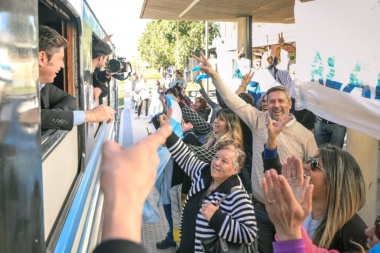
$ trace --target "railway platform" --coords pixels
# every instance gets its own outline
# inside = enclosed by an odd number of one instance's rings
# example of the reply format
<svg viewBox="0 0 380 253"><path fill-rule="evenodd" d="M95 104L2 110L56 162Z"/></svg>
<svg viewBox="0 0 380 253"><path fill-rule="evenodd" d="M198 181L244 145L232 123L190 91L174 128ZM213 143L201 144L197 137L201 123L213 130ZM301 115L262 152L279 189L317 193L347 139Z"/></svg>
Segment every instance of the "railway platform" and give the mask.
<svg viewBox="0 0 380 253"><path fill-rule="evenodd" d="M143 116L143 111L141 117L137 120L137 115L131 107L130 102L130 98L125 98L125 106L120 115L120 127L119 142L123 147L127 147L137 142L141 139L147 137L147 127L151 133L155 131L153 124L149 123L150 119ZM160 216L159 222L156 224L150 224L144 223L143 226L142 233L143 243L147 250L152 253L156 252L159 253L174 253L175 249L174 247L164 250L160 250L156 248L156 242L160 241L165 238L168 228L163 209L162 208L158 208ZM377 190L377 213L380 213L380 161L378 165L379 170ZM158 194L153 190L151 194L152 195Z"/></svg>

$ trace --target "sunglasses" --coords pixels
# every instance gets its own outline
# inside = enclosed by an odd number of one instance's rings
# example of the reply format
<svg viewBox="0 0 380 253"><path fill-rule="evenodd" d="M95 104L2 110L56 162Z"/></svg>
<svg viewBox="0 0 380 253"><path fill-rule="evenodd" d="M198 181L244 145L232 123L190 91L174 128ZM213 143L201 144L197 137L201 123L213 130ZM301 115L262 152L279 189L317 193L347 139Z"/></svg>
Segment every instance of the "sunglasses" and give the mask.
<svg viewBox="0 0 380 253"><path fill-rule="evenodd" d="M313 157L309 157L306 163L311 165L311 170L313 171L317 168L321 170L322 170L322 168L319 164L318 160L317 159Z"/></svg>
<svg viewBox="0 0 380 253"><path fill-rule="evenodd" d="M374 226L375 224L375 234L377 238L380 238L380 215L378 216L377 216L376 220Z"/></svg>

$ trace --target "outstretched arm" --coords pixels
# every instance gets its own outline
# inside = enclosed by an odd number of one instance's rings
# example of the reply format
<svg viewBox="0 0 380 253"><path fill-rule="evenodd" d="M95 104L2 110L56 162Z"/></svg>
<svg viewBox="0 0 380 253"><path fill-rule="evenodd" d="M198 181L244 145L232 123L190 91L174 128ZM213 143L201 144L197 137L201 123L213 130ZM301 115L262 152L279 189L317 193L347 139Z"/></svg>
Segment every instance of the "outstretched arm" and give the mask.
<svg viewBox="0 0 380 253"><path fill-rule="evenodd" d="M207 74L212 78L214 86L215 86L228 107L232 110L250 127L252 131L265 127L266 119L265 113L259 111L255 108L248 104L226 86L224 82L218 74L212 67L202 52L200 52L202 57L192 56L201 63L201 71Z"/></svg>
<svg viewBox="0 0 380 253"><path fill-rule="evenodd" d="M109 252L121 252L139 253L146 252L144 248L140 245L141 241L142 215L144 201L152 189L154 182L159 159L157 152L158 147L164 143L170 132L170 125L160 129L146 138L129 148L124 149L115 142L106 142L103 146L101 167L102 171L100 183L104 196L104 220L102 234L102 243L95 249L94 253ZM133 206L133 208L128 207Z"/></svg>

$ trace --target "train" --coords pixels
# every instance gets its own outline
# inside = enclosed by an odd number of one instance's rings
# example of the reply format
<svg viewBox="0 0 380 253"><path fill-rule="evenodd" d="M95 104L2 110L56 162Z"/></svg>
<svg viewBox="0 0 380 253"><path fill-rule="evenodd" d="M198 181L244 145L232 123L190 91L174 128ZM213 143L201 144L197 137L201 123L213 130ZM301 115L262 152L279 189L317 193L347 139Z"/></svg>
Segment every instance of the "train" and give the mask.
<svg viewBox="0 0 380 253"><path fill-rule="evenodd" d="M108 96L97 101L93 100L92 71L92 42L94 38L103 39L107 34L92 10L88 2L84 0L26 0L22 1L1 1L0 6L0 162L0 252L91 252L100 240L102 220L102 196L99 185L102 142L109 140L115 140L118 129L118 115L113 123L87 123L74 127L71 131L53 130L41 131L40 117L38 47L38 29L40 25L46 25L55 29L68 40L68 45L65 51L65 68L58 73L53 84L75 97L80 110L89 110L100 104L105 104L118 111L118 89L116 81L112 79L108 86ZM115 53L115 45L110 42L111 47Z"/></svg>

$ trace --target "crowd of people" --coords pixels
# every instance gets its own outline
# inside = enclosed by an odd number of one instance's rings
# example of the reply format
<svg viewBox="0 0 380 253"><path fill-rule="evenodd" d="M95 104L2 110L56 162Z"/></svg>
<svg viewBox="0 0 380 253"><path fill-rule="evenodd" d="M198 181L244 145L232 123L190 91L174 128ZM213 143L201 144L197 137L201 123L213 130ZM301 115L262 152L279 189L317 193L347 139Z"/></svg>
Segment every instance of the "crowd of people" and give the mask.
<svg viewBox="0 0 380 253"><path fill-rule="evenodd" d="M365 204L365 184L361 170L354 157L342 149L342 131L335 130L335 123L325 120L306 111L295 111L294 106L294 84L286 69L276 69L287 60L282 51L283 39L280 35L278 45L274 46L255 68L241 75L241 84L236 91L230 89L202 52L194 57L200 64L200 70L211 78L217 93L217 102L211 100L199 82L201 96L192 101L187 97L185 91L187 84L181 71L176 71L172 80L157 81L153 89L152 100L149 107L149 89L142 75L134 72L132 84L132 105L137 111L138 119L145 104L145 116L149 114L157 131L131 148L123 149L117 143L108 142L103 145L101 188L104 194L104 219L102 243L94 252L144 252L141 243L141 235L143 203L153 186L159 160L157 149L165 149L169 162L165 164L166 184L165 191L176 185L182 185L181 240L176 242L173 236L173 223L170 198L165 200L164 208L169 230L164 240L157 243L158 250L176 246L179 253L196 252L220 252L221 248L234 248L242 252L363 252L372 247L374 252L380 236L380 216L376 220L374 227L368 228L357 213ZM73 126L88 122L111 122L116 112L108 106L100 105L91 110L85 111L78 110L75 98L51 84L59 70L64 67L64 50L67 45L66 40L54 30L42 25L39 32L39 61L41 101L41 119L42 129L56 129L71 130ZM103 40L94 41L93 56L94 100L107 96L104 86L114 73L100 72L112 51ZM276 82L265 91L260 85L267 80ZM273 78L254 79L257 74ZM320 131L331 138L319 138ZM334 141L334 134L339 134L339 141ZM314 124L310 125L310 117ZM238 61L243 57L239 54Z"/></svg>

